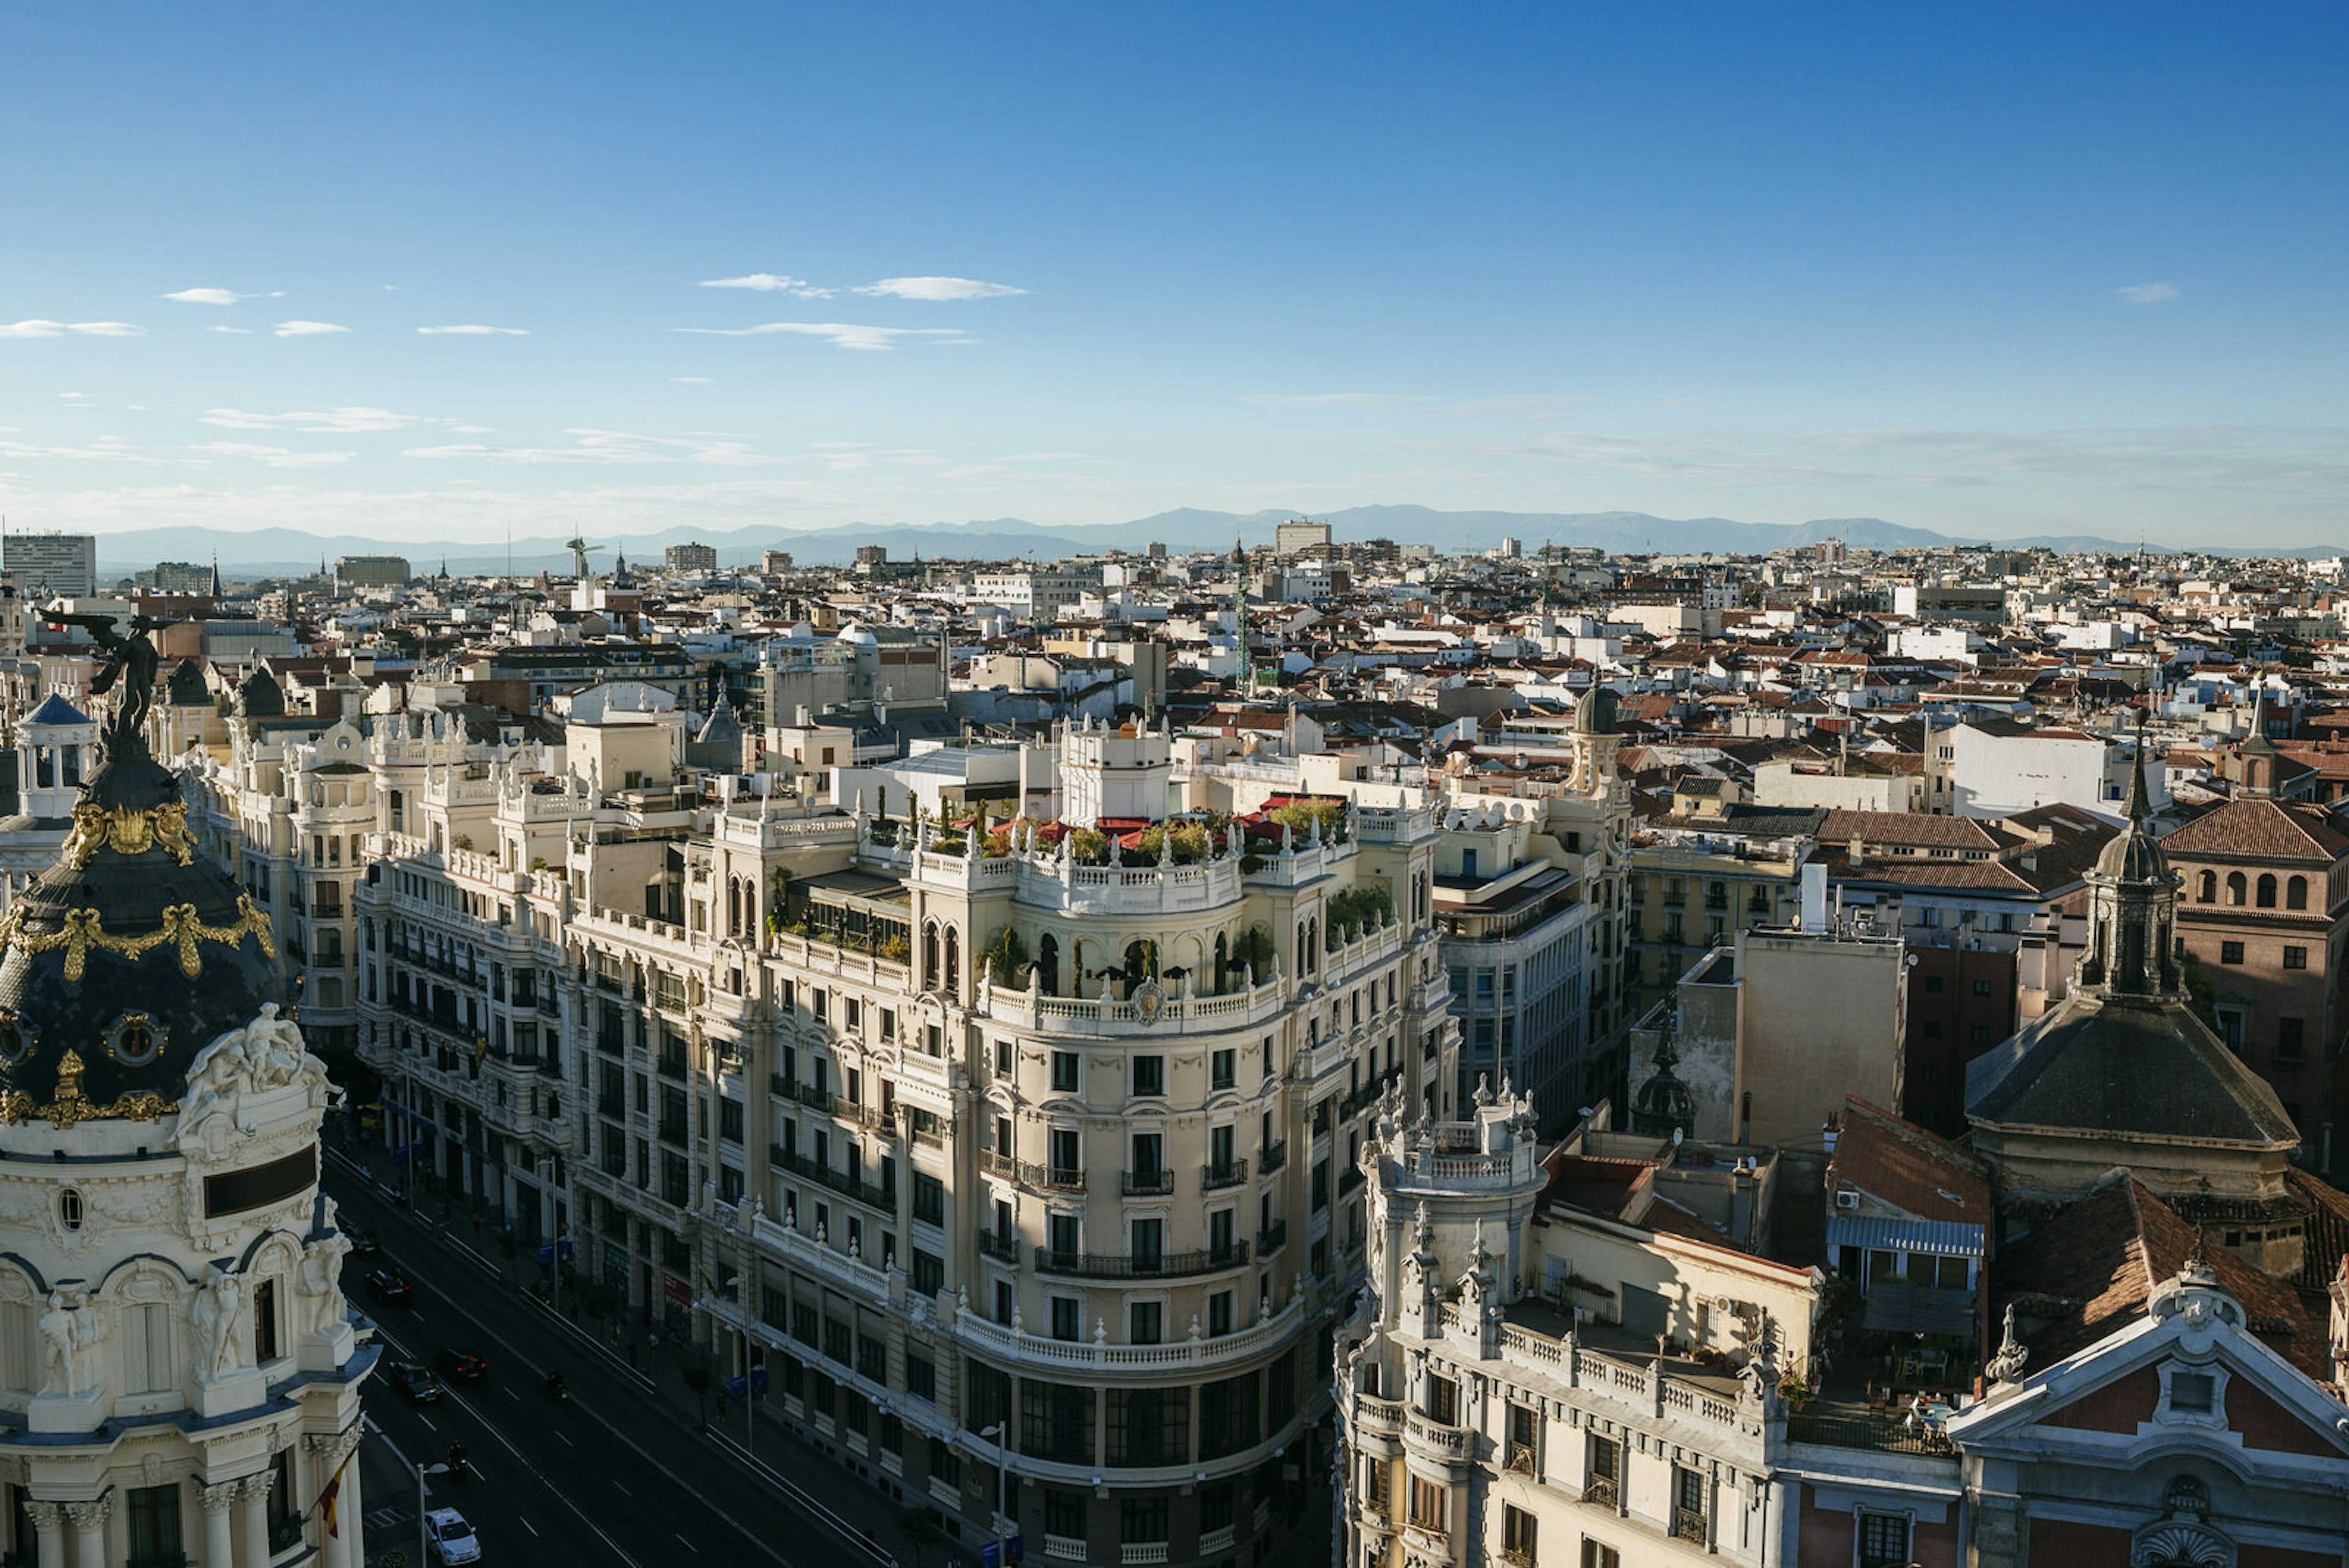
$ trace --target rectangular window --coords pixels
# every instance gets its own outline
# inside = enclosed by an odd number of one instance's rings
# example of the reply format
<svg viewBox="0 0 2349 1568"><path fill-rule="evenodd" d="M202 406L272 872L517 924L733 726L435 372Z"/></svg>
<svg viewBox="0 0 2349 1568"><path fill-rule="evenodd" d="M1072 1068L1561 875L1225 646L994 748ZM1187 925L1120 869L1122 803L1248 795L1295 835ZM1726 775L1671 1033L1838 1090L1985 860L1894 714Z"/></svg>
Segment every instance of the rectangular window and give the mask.
<svg viewBox="0 0 2349 1568"><path fill-rule="evenodd" d="M2297 1017L2282 1017L2278 1019L2276 1043L2276 1054L2280 1060L2295 1061L2302 1059L2304 1048L2304 1021Z"/></svg>
<svg viewBox="0 0 2349 1568"><path fill-rule="evenodd" d="M1169 1501L1164 1495L1154 1498L1124 1500L1121 1504L1120 1532L1122 1543L1129 1545L1163 1544L1168 1541Z"/></svg>
<svg viewBox="0 0 2349 1568"><path fill-rule="evenodd" d="M1163 1303L1154 1301L1131 1303L1129 1306L1129 1343L1135 1345L1154 1345L1161 1342L1163 1334Z"/></svg>
<svg viewBox="0 0 2349 1568"><path fill-rule="evenodd" d="M2282 968L2288 971L2305 971L2308 966L2308 950L2305 946L2287 945L2282 949Z"/></svg>
<svg viewBox="0 0 2349 1568"><path fill-rule="evenodd" d="M1079 1054L1068 1051L1055 1051L1051 1054L1050 1075L1050 1088L1057 1093L1073 1093L1079 1090Z"/></svg>
<svg viewBox="0 0 2349 1568"><path fill-rule="evenodd" d="M1133 1058L1133 1073L1132 1094L1133 1097L1161 1097L1165 1094L1164 1060L1164 1055L1140 1055Z"/></svg>
<svg viewBox="0 0 2349 1568"><path fill-rule="evenodd" d="M1236 1050L1225 1049L1211 1053L1211 1088L1216 1090L1229 1089L1236 1085Z"/></svg>
<svg viewBox="0 0 2349 1568"><path fill-rule="evenodd" d="M917 1170L913 1177L913 1216L915 1220L934 1224L943 1224L943 1185L937 1178Z"/></svg>
<svg viewBox="0 0 2349 1568"><path fill-rule="evenodd" d="M922 1355L908 1354L905 1364L906 1392L911 1397L934 1404L936 1397L935 1363Z"/></svg>
<svg viewBox="0 0 2349 1568"><path fill-rule="evenodd" d="M1533 1515L1512 1505L1504 1504L1503 1556L1514 1563L1530 1565L1536 1562L1536 1521Z"/></svg>
<svg viewBox="0 0 2349 1568"><path fill-rule="evenodd" d="M176 1386L170 1309L165 1303L136 1304L127 1310L124 1320L127 1392L134 1394L167 1392ZM6 1377L0 1377L0 1386L15 1386Z"/></svg>
<svg viewBox="0 0 2349 1568"><path fill-rule="evenodd" d="M918 1247L912 1251L912 1282L916 1293L925 1296L935 1296L943 1287L943 1262L939 1257Z"/></svg>
<svg viewBox="0 0 2349 1568"><path fill-rule="evenodd" d="M1045 1492L1045 1528L1047 1534L1074 1541L1084 1541L1088 1533L1086 1495L1081 1491L1051 1489Z"/></svg>
<svg viewBox="0 0 2349 1568"><path fill-rule="evenodd" d="M2244 944L2240 941L2230 940L2221 942L2220 962L2227 965L2241 965L2244 961Z"/></svg>
<svg viewBox="0 0 2349 1568"><path fill-rule="evenodd" d="M1427 1414L1431 1421L1444 1426L1456 1426L1458 1417L1458 1385L1454 1379L1431 1375L1426 1378L1427 1398Z"/></svg>
<svg viewBox="0 0 2349 1568"><path fill-rule="evenodd" d="M744 1107L741 1102L728 1099L720 1101L720 1138L740 1143L743 1140L745 1121Z"/></svg>
<svg viewBox="0 0 2349 1568"><path fill-rule="evenodd" d="M266 1364L279 1355L279 1321L274 1280L263 1280L254 1289L254 1345L256 1364Z"/></svg>
<svg viewBox="0 0 2349 1568"><path fill-rule="evenodd" d="M181 1488L178 1482L160 1486L131 1489L127 1492L127 1517L129 1556L131 1562L160 1561L175 1557L183 1551L181 1528Z"/></svg>
<svg viewBox="0 0 2349 1568"><path fill-rule="evenodd" d="M1080 1298L1055 1296L1050 1302L1051 1337L1060 1341L1075 1342L1082 1337L1081 1321L1082 1304Z"/></svg>
<svg viewBox="0 0 2349 1568"><path fill-rule="evenodd" d="M1619 1554L1616 1548L1586 1537L1582 1541L1581 1561L1582 1568L1619 1568Z"/></svg>
<svg viewBox="0 0 2349 1568"><path fill-rule="evenodd" d="M1412 1524L1440 1534L1446 1530L1448 1488L1413 1474L1410 1479L1408 1496L1408 1520Z"/></svg>
<svg viewBox="0 0 2349 1568"><path fill-rule="evenodd" d="M1911 1521L1906 1516L1862 1511L1859 1516L1859 1568L1904 1568L1910 1561L1909 1539Z"/></svg>

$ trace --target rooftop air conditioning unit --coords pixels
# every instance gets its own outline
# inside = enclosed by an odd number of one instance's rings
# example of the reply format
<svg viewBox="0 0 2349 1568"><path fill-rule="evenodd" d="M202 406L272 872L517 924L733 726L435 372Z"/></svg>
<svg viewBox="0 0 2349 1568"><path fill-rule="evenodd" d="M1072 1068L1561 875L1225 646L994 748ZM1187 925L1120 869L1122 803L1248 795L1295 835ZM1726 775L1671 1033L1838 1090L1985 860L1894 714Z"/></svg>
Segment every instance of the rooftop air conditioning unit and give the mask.
<svg viewBox="0 0 2349 1568"><path fill-rule="evenodd" d="M1855 1210L1860 1208L1860 1195L1857 1191L1849 1189L1838 1189L1835 1196L1835 1204L1837 1209Z"/></svg>

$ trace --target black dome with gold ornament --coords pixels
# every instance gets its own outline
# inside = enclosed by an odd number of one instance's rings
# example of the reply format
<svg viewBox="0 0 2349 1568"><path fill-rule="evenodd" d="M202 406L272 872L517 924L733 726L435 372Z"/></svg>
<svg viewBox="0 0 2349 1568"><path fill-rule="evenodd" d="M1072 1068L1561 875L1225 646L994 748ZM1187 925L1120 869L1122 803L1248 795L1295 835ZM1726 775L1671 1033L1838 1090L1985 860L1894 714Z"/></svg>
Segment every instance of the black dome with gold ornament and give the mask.
<svg viewBox="0 0 2349 1568"><path fill-rule="evenodd" d="M0 930L0 1126L45 1120L60 1128L96 1118L160 1119L175 1111L195 1055L220 1034L246 1025L285 992L268 919L233 879L196 855L177 780L153 760L141 735L154 670L152 646L135 629L131 640L99 639L117 656L93 689L101 691L129 673L103 739L104 759L84 784L60 858L11 905Z"/></svg>

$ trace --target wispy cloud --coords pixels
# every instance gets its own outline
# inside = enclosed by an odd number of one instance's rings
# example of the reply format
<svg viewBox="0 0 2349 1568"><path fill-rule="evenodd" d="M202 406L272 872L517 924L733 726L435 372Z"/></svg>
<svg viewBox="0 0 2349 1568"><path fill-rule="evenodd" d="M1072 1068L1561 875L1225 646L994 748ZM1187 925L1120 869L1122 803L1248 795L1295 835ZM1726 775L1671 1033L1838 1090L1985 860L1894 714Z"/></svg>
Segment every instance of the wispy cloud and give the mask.
<svg viewBox="0 0 2349 1568"><path fill-rule="evenodd" d="M1249 405L1269 407L1299 406L1331 406L1365 407L1395 404L1413 400L1400 394L1368 392L1324 392L1320 393L1262 393L1242 394L1239 400Z"/></svg>
<svg viewBox="0 0 2349 1568"><path fill-rule="evenodd" d="M284 297L284 290L263 293L243 293L217 287L191 287L164 295L160 297L179 302L217 306L228 306L245 299Z"/></svg>
<svg viewBox="0 0 2349 1568"><path fill-rule="evenodd" d="M240 335L252 335L251 329L225 325L212 325L205 329L209 332L219 334Z"/></svg>
<svg viewBox="0 0 2349 1568"><path fill-rule="evenodd" d="M350 461L358 454L349 452L306 452L264 444L222 441L191 445L189 450L209 455L252 460L268 467L285 469L304 469L333 466Z"/></svg>
<svg viewBox="0 0 2349 1568"><path fill-rule="evenodd" d="M609 430L574 429L564 432L579 439L571 447L506 447L478 443L455 443L404 450L402 456L439 460L472 460L526 465L574 463L579 464L617 465L685 462L720 466L752 466L791 461L758 452L745 441L700 438L658 438Z"/></svg>
<svg viewBox="0 0 2349 1568"><path fill-rule="evenodd" d="M160 463L162 460L134 451L121 437L102 436L81 447L50 446L11 441L0 441L0 457L42 459L72 462L101 462L151 465Z"/></svg>
<svg viewBox="0 0 2349 1568"><path fill-rule="evenodd" d="M342 325L316 321L296 319L279 323L274 329L274 335L283 337L318 336L347 333L351 329Z"/></svg>
<svg viewBox="0 0 2349 1568"><path fill-rule="evenodd" d="M2180 289L2171 283L2157 281L2118 287L2115 292L2123 302L2136 306L2150 306L2172 301L2180 296Z"/></svg>
<svg viewBox="0 0 2349 1568"><path fill-rule="evenodd" d="M735 277L703 280L698 285L702 287L740 289L782 294L803 298L829 298L836 293L835 289L815 286L806 280L771 273L757 273Z"/></svg>
<svg viewBox="0 0 2349 1568"><path fill-rule="evenodd" d="M48 338L72 335L122 337L143 335L146 329L140 326L116 321L69 323L43 319L30 319L9 324L0 324L0 338Z"/></svg>
<svg viewBox="0 0 2349 1568"><path fill-rule="evenodd" d="M319 411L295 411L273 414L222 408L212 409L201 417L201 422L221 428L242 430L284 430L315 433L355 433L388 431L429 425L454 426L457 421L446 417L409 415L373 407L351 406Z"/></svg>
<svg viewBox="0 0 2349 1568"><path fill-rule="evenodd" d="M525 329L475 324L463 324L444 326L420 327L416 329L419 335L433 336L461 336L482 337L503 336L527 336L529 330Z"/></svg>
<svg viewBox="0 0 2349 1568"><path fill-rule="evenodd" d="M740 337L777 334L788 334L820 337L837 348L870 351L886 351L895 348L900 338L927 338L965 344L976 341L958 328L909 328L837 323L772 322L740 328L680 327L671 330L694 335Z"/></svg>
<svg viewBox="0 0 2349 1568"><path fill-rule="evenodd" d="M1019 287L954 276L924 275L885 278L854 290L859 295L934 302L957 302L1025 295L1028 291Z"/></svg>

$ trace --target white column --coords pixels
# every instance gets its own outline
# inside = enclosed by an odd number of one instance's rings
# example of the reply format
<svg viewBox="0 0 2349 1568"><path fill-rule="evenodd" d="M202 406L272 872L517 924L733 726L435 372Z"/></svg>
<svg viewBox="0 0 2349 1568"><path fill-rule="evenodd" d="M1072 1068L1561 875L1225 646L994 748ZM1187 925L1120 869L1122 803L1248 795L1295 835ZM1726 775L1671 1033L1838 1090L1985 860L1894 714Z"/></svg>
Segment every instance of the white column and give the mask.
<svg viewBox="0 0 2349 1568"><path fill-rule="evenodd" d="M365 1562L361 1467L355 1457L343 1468L336 1511L337 1534L324 1539L326 1568L355 1568Z"/></svg>
<svg viewBox="0 0 2349 1568"><path fill-rule="evenodd" d="M107 1568L109 1562L107 1548L107 1526L111 1511L111 1496L103 1499L67 1503L66 1511L76 1531L75 1559L78 1568Z"/></svg>
<svg viewBox="0 0 2349 1568"><path fill-rule="evenodd" d="M264 1471L243 1478L238 1484L242 1520L238 1533L242 1539L242 1549L236 1558L240 1564L265 1565L271 1559L268 1538L267 1500L274 1476L274 1471Z"/></svg>
<svg viewBox="0 0 2349 1568"><path fill-rule="evenodd" d="M235 1559L233 1545L231 1508L237 1495L238 1482L233 1480L206 1484L202 1489L201 1499L205 1535L202 1568L233 1568Z"/></svg>
<svg viewBox="0 0 2349 1568"><path fill-rule="evenodd" d="M64 1505L52 1501L36 1500L26 1502L26 1511L34 1527L39 1561L45 1563L65 1563Z"/></svg>

